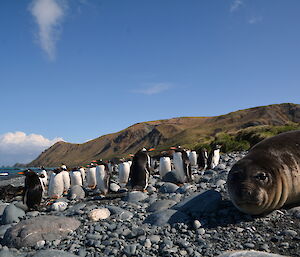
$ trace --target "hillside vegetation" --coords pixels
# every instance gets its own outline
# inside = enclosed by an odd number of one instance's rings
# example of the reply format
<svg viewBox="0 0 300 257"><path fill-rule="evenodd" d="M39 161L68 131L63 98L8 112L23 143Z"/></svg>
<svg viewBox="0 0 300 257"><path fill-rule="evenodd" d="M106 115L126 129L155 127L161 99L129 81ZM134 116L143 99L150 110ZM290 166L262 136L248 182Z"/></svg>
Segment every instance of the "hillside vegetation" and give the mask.
<svg viewBox="0 0 300 257"><path fill-rule="evenodd" d="M75 144L63 142L59 142L43 152L37 159L27 165L30 166L55 166L59 165L63 162L70 166L84 165L95 159L107 159L125 157L143 147L155 147L157 152L167 149L172 146L181 145L192 149L196 149L204 145L208 146L213 142L219 142L223 144L222 151L243 150L247 149L262 139L279 133L285 131L299 129L300 119L300 104L285 103L281 104L257 107L238 111L219 116L211 117L183 117L154 121L138 123L116 133L105 135L82 144Z"/></svg>

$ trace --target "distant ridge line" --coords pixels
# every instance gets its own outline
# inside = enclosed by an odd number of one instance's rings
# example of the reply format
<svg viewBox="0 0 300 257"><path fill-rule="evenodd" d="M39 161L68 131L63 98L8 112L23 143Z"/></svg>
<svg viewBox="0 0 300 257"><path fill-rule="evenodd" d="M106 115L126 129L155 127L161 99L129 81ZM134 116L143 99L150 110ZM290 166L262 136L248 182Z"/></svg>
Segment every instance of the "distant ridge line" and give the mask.
<svg viewBox="0 0 300 257"><path fill-rule="evenodd" d="M300 123L300 105L291 103L282 103L248 108L217 116L205 117L180 117L168 119L140 122L118 132L104 135L81 144L76 144L60 141L49 148L39 155L37 159L26 165L29 166L59 166L62 162L70 166L75 166L84 165L95 159L107 159L125 157L143 147L154 147L157 149L166 149L171 146L179 145L192 147L210 140L219 132L232 133L245 128L265 125L276 126L280 126L292 123Z"/></svg>

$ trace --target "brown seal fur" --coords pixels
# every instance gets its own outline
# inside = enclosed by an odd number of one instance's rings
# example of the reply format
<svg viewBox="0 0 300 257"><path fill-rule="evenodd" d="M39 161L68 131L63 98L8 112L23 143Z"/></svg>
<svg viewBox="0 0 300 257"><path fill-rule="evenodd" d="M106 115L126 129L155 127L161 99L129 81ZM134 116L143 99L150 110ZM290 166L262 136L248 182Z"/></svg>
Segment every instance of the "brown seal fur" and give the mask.
<svg viewBox="0 0 300 257"><path fill-rule="evenodd" d="M300 203L300 130L280 134L262 141L253 147L246 156L236 163L232 168L229 173L227 181L228 193L234 205L241 211L248 214L257 215L270 212L273 210L278 209L285 205Z"/></svg>

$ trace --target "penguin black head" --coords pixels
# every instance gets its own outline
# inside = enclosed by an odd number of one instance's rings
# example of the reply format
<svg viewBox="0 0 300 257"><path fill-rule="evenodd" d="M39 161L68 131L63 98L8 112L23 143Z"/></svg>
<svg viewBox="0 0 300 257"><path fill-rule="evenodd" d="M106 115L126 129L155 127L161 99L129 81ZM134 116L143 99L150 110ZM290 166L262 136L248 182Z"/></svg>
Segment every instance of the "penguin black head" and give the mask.
<svg viewBox="0 0 300 257"><path fill-rule="evenodd" d="M212 149L215 150L221 149L222 145L220 144L215 144Z"/></svg>
<svg viewBox="0 0 300 257"><path fill-rule="evenodd" d="M33 171L34 170L29 169L25 170L17 173L20 175L24 175L27 176L33 174L37 174Z"/></svg>
<svg viewBox="0 0 300 257"><path fill-rule="evenodd" d="M54 169L53 172L53 173L58 174L63 170L60 168L56 168L58 169Z"/></svg>

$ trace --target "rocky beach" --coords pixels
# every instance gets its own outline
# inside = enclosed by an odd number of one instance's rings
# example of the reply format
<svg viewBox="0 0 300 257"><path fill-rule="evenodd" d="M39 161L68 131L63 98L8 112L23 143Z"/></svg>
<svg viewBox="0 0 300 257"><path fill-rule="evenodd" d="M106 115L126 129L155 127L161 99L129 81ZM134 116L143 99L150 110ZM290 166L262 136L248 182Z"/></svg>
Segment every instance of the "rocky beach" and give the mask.
<svg viewBox="0 0 300 257"><path fill-rule="evenodd" d="M7 199L3 199L0 204L1 225L0 230L0 256L12 257L31 256L37 257L76 256L94 257L101 256L231 256L224 254L229 251L246 251L237 256L300 256L300 233L299 229L300 207L277 210L265 216L255 217L241 213L233 205L229 199L226 188L227 175L233 164L245 155L245 151L221 155L220 164L212 170L200 171L193 167L194 181L180 186L169 182L163 182L157 174L152 175L146 192L133 191L129 192L121 188L118 184L118 177L115 173L111 187L112 193L102 196L91 190L77 186L72 187L66 196L57 200L53 203L45 196L39 211L28 211L22 203L20 195ZM11 185L16 187L24 185L24 177L17 177L9 180L0 181L0 188Z"/></svg>

